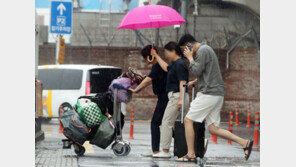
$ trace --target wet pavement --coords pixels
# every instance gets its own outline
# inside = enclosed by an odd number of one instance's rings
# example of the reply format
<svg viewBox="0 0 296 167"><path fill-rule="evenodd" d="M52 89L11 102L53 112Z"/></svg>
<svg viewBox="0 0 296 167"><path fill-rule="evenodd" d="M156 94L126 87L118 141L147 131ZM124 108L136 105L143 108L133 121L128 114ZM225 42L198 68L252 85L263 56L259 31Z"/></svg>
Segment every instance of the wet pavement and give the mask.
<svg viewBox="0 0 296 167"><path fill-rule="evenodd" d="M150 122L136 121L134 128L134 140L129 140L129 122L127 121L123 130L123 137L131 143L131 151L129 155L125 157L116 157L110 147L104 150L94 145L90 145L87 141L84 145L86 149L85 155L81 157L77 157L72 147L71 149L62 149L62 144L61 139L65 138L63 134L58 133L59 130L58 121L54 119L48 123L42 123L42 129L45 134L45 140L36 143L35 152L35 166L65 166L98 167L114 166L129 167L139 166L144 167L192 167L197 165L193 163L185 163L175 162L173 156L171 159L167 159L143 157L139 154L151 150ZM228 145L226 140L218 138L218 144L212 144L212 141L210 140L207 152L205 156L207 159L205 166L223 166L231 167L238 166L243 167L256 166L260 166L260 152L258 146L252 153L248 161L244 161L244 154L242 149L238 144L234 143L232 145ZM233 128L233 133L245 138L250 138L253 134L253 129L245 128L245 124ZM228 125L227 123L222 123L221 127L227 129ZM206 138L210 139L211 137L207 130L206 133ZM173 151L173 143L171 146L171 154Z"/></svg>

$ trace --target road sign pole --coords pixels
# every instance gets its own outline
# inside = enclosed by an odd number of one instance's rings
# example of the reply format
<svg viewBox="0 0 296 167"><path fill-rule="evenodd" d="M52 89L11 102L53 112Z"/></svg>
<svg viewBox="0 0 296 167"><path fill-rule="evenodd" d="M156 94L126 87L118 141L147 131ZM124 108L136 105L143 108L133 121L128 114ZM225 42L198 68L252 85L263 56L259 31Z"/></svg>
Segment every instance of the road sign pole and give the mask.
<svg viewBox="0 0 296 167"><path fill-rule="evenodd" d="M56 49L56 55L55 64L59 65L57 64L59 64L58 61L59 54L60 40L60 35L57 35Z"/></svg>

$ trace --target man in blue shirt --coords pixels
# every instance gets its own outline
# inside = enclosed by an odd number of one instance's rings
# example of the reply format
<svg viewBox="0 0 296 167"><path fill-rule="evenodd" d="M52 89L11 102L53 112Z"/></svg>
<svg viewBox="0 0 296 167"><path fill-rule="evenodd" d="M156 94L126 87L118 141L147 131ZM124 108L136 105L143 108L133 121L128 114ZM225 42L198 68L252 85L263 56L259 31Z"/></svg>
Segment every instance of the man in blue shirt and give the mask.
<svg viewBox="0 0 296 167"><path fill-rule="evenodd" d="M155 58L154 60L150 54L153 45L149 45L142 49L141 53L143 57L147 64L151 64L153 65L151 71L148 76L141 83L136 89L129 89L134 93L136 93L140 91L151 84L152 82L153 90L154 94L157 95L158 99L152 119L151 124L152 147L152 151L148 151L147 153L143 153L140 155L147 157L152 157L152 155L157 154L159 151L160 139L160 127L166 106L167 106L168 100L166 90L167 72L164 71L157 62ZM156 48L153 49L157 50Z"/></svg>

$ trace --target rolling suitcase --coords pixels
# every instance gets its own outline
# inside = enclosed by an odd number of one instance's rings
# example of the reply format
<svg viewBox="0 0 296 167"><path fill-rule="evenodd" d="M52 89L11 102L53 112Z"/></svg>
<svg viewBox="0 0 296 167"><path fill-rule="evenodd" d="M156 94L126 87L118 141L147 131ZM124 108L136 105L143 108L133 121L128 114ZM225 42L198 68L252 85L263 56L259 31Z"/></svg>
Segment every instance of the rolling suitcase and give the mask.
<svg viewBox="0 0 296 167"><path fill-rule="evenodd" d="M183 123L184 115L184 106L182 105L181 114L181 120L177 120L175 121L174 136L174 156L177 156L178 158L182 157L187 154L187 146L185 134L184 121ZM202 123L194 122L194 126L195 138L194 144L196 157L198 157L202 159L204 156L204 148L205 130L205 126L204 122ZM183 87L183 103L184 105L185 92L187 85L188 84L184 84ZM192 89L192 101L194 98L194 86Z"/></svg>

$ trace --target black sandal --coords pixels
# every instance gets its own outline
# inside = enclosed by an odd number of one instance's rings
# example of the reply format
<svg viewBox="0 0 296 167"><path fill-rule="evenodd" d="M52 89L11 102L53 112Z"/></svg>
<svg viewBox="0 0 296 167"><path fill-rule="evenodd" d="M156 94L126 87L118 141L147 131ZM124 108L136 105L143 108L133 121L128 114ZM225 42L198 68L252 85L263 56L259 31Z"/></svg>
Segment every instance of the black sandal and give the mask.
<svg viewBox="0 0 296 167"><path fill-rule="evenodd" d="M253 144L253 140L248 140L247 146L244 148L243 148L245 155L246 162L248 160L252 150ZM249 151L248 152L246 155L245 151ZM248 145L249 143L249 147Z"/></svg>
<svg viewBox="0 0 296 167"><path fill-rule="evenodd" d="M178 162L192 162L197 163L197 161L196 157L194 158L190 158L187 154L181 158L183 159L181 160L175 160Z"/></svg>

